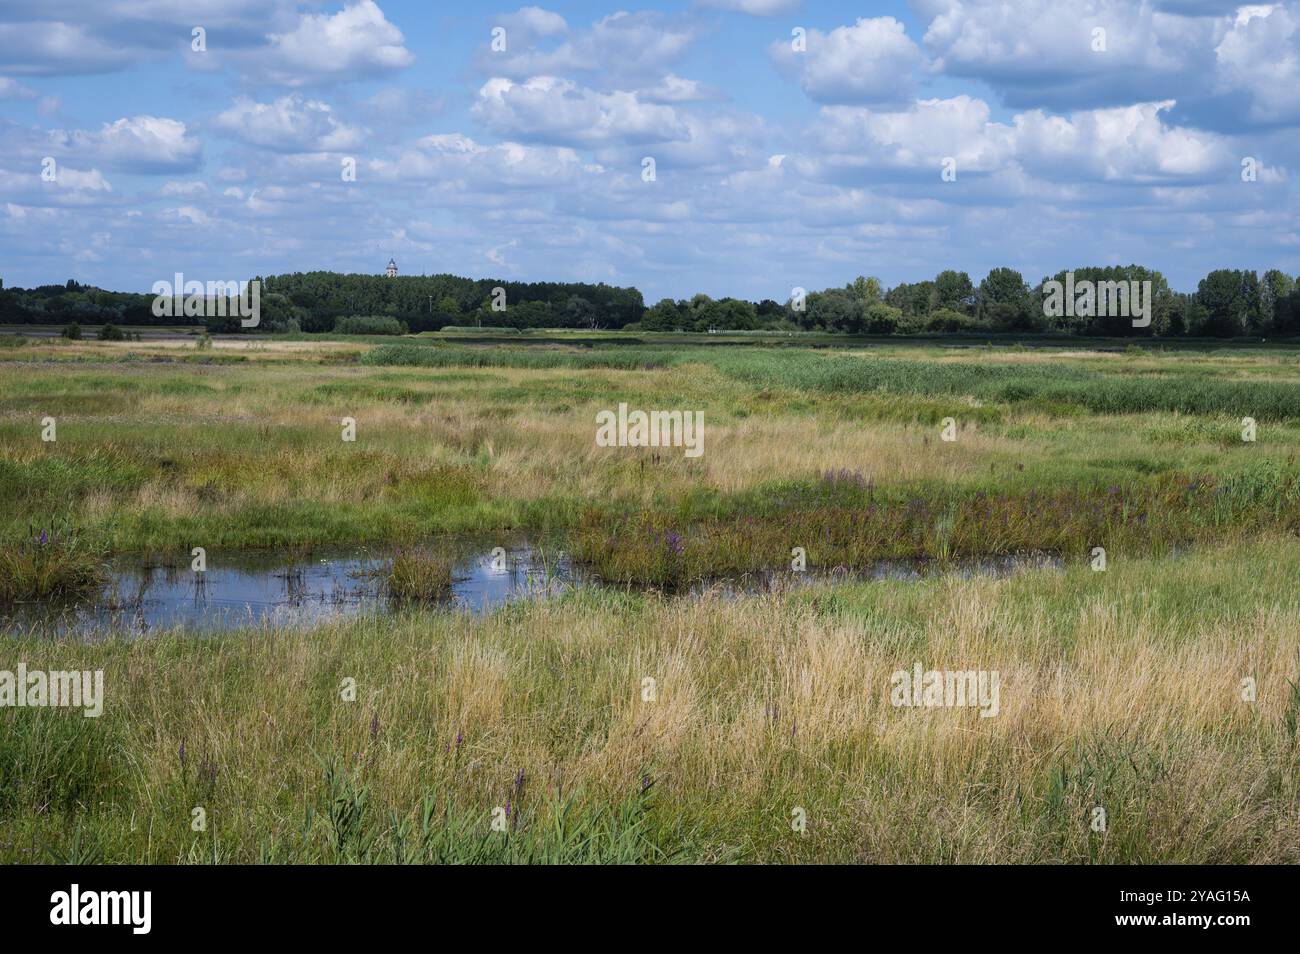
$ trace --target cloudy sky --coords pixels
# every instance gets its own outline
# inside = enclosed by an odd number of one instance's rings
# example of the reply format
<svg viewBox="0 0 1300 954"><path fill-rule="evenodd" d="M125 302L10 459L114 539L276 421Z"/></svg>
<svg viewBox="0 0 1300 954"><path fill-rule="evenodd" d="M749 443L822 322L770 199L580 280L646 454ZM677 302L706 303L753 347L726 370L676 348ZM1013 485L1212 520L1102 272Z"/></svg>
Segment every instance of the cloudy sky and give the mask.
<svg viewBox="0 0 1300 954"><path fill-rule="evenodd" d="M522 7L432 0L0 0L0 275L9 287L75 280L137 292L178 271L203 281L312 269L378 273L392 255L404 274L448 272L475 277L601 281L639 286L649 301L697 293L785 300L792 287L821 288L869 273L891 285L955 266L979 279L991 266L1012 265L1033 281L1065 267L1137 261L1163 270L1175 288L1190 290L1211 267L1300 268L1300 0L1252 7L1214 0L932 0L845 3L790 0L686 0L627 7L581 1Z"/></svg>

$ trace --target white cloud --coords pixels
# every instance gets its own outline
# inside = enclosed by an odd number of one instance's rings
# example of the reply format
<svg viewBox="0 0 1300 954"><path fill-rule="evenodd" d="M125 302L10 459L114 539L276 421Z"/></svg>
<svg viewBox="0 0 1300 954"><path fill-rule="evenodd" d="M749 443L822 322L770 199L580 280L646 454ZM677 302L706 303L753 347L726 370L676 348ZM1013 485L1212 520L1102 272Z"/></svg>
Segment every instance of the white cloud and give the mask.
<svg viewBox="0 0 1300 954"><path fill-rule="evenodd" d="M1071 178L1128 183L1155 183L1176 180L1196 180L1235 168L1237 160L1224 138L1213 134L1165 125L1160 115L1175 106L1171 101L1079 112L1067 118L1046 115L1040 110L1015 116L1017 157L1043 176L1067 176Z"/></svg>
<svg viewBox="0 0 1300 954"><path fill-rule="evenodd" d="M280 152L329 152L353 148L365 140L366 130L340 122L328 104L317 100L308 100L297 94L289 94L270 103L260 103L243 98L214 118L214 126L250 144Z"/></svg>
<svg viewBox="0 0 1300 954"><path fill-rule="evenodd" d="M98 169L78 170L65 165L60 165L57 170L57 177L53 186L78 192L112 192L112 187Z"/></svg>
<svg viewBox="0 0 1300 954"><path fill-rule="evenodd" d="M174 180L166 182L160 191L160 195L167 196L184 196L202 194L208 192L208 186L204 182L195 180L187 181L179 181Z"/></svg>
<svg viewBox="0 0 1300 954"><path fill-rule="evenodd" d="M520 84L505 78L493 78L482 86L472 111L494 132L511 138L557 144L589 146L657 143L689 139L689 131L672 107L642 101L633 91L604 93L580 87L570 81L542 75Z"/></svg>
<svg viewBox="0 0 1300 954"><path fill-rule="evenodd" d="M796 157L795 168L810 176L828 181L867 182L886 171L930 184L940 181L939 173L946 158L955 159L958 178L972 174L997 176L1000 186L982 196L991 200L999 189L1008 195L1055 194L1058 201L1069 198L1069 189L1085 183L1113 183L1121 186L1200 183L1212 179L1230 183L1238 159L1225 136L1168 125L1160 118L1175 105L1171 101L1080 111L1062 117L1035 110L1015 115L1010 124L992 121L988 103L964 95L951 98L918 101L906 110L886 112L843 106L824 107L810 135L815 149Z"/></svg>
<svg viewBox="0 0 1300 954"><path fill-rule="evenodd" d="M825 103L895 103L907 99L914 86L913 71L922 61L920 50L906 34L903 24L890 16L872 19L859 18L853 26L840 26L827 33L814 29L807 30L805 51L796 52L790 40L777 41L770 48L773 58L783 70L797 77L805 93L814 100Z"/></svg>
<svg viewBox="0 0 1300 954"><path fill-rule="evenodd" d="M208 214L193 206L181 206L181 207L165 209L161 212L161 217L200 226L211 224L211 219Z"/></svg>
<svg viewBox="0 0 1300 954"><path fill-rule="evenodd" d="M799 8L799 0L701 0L701 6L716 9L744 13L756 16L771 16L792 12Z"/></svg>
<svg viewBox="0 0 1300 954"><path fill-rule="evenodd" d="M12 79L0 75L0 100L14 100L21 99L28 100L36 98L39 94L34 90L24 86Z"/></svg>
<svg viewBox="0 0 1300 954"><path fill-rule="evenodd" d="M646 102L670 104L676 103L697 102L724 98L721 92L698 81L684 78L670 73L652 85L637 90L638 97Z"/></svg>
<svg viewBox="0 0 1300 954"><path fill-rule="evenodd" d="M303 15L293 31L271 35L266 66L268 76L278 82L294 86L325 80L356 80L403 69L414 61L413 55L406 49L402 32L388 20L373 0L359 0L335 14Z"/></svg>
<svg viewBox="0 0 1300 954"><path fill-rule="evenodd" d="M1223 91L1244 93L1251 98L1250 118L1267 123L1300 121L1300 14L1280 4L1266 6L1247 6L1239 9L1232 25L1215 49L1216 63L1216 88Z"/></svg>
<svg viewBox="0 0 1300 954"><path fill-rule="evenodd" d="M693 22L670 19L656 12L618 12L595 22L590 29L576 33L563 31L567 38L547 50L538 45L539 35L534 31L523 31L522 38L507 27L507 50L493 53L485 39L478 64L480 71L488 75L520 80L543 75L563 75L570 72L600 73L620 85L661 77L673 63L682 57L699 37L701 27ZM558 30L546 35L558 36Z"/></svg>
<svg viewBox="0 0 1300 954"><path fill-rule="evenodd" d="M125 66L134 60L130 51L118 49L95 34L91 25L79 20L70 22L0 23L0 68L7 73L33 75L67 73L92 73Z"/></svg>
<svg viewBox="0 0 1300 954"><path fill-rule="evenodd" d="M513 13L497 17L493 22L493 26L500 26L506 30L507 46L511 42L530 41L538 38L562 35L568 31L568 25L561 15L536 6L528 6Z"/></svg>
<svg viewBox="0 0 1300 954"><path fill-rule="evenodd" d="M56 130L49 134L49 142L58 149L74 155L87 157L114 167L137 173L169 172L196 168L202 160L202 144L189 133L185 123L175 119L143 115L104 124L98 132Z"/></svg>
<svg viewBox="0 0 1300 954"><path fill-rule="evenodd" d="M504 189L546 187L561 188L583 174L584 168L576 153L568 148L527 146L517 143L481 144L462 134L440 134L425 137L393 158L372 160L367 165L368 175L380 181L404 185L422 181L460 190L466 185L485 192Z"/></svg>

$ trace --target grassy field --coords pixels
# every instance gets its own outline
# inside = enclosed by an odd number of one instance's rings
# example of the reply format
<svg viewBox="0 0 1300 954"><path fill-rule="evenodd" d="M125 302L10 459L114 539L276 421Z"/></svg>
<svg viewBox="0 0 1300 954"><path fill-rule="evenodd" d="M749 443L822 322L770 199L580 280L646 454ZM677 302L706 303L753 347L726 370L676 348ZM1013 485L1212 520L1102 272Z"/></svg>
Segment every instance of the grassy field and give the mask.
<svg viewBox="0 0 1300 954"><path fill-rule="evenodd" d="M252 630L199 639L179 633L81 642L30 635L0 636L0 668L103 669L105 714L0 707L0 860L613 861L1300 862L1300 600L1300 347L1131 349L1080 342L1028 349L1008 343L621 340L591 335L219 340L202 352L190 341L0 341L0 598L19 600L93 583L97 560L129 552L188 560L189 552L384 542L427 555L401 578L412 590L442 587L437 533L531 530L559 536L578 560L621 588L580 590L477 617L424 606L302 630ZM862 568L882 559L950 560L1039 549L1061 555L1065 566L997 580L937 572L920 582L825 583L748 596L683 593L681 584L785 565L803 547L810 568ZM704 412L704 451L597 447L595 415L618 406ZM891 673L922 668L1000 673L1000 712L892 706ZM1104 547L1106 572L1089 566Z"/></svg>

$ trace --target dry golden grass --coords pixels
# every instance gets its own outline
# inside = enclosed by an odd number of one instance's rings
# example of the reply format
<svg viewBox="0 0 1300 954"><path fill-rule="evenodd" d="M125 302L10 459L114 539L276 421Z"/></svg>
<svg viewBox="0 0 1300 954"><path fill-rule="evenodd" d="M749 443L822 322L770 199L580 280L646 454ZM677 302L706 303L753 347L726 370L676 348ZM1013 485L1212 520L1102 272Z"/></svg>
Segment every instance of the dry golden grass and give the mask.
<svg viewBox="0 0 1300 954"><path fill-rule="evenodd" d="M486 828L491 809L511 798L542 811L551 792L581 791L596 803L636 790L644 776L656 778L659 812L689 829L693 857L778 860L1295 862L1300 836L1300 740L1284 735L1299 666L1300 604L1287 593L1300 563L1300 543L1276 539L1166 562L1143 561L1102 573L1041 571L1006 580L941 577L918 584L877 584L732 598L618 600L595 596L532 604L486 618L429 613L195 642L162 639L91 646L50 642L7 645L32 667L105 668L108 707L80 744L115 746L121 757L81 817L117 856L176 861L189 851L188 806L205 804L231 857L253 857L261 841L288 830L320 786L316 754L340 756L386 806L405 813L430 791L452 799ZM926 669L996 670L1001 678L998 715L984 719L972 708L894 708L889 677L917 661ZM64 819L30 810L30 778L13 781L11 818L57 841ZM1184 587L1235 582L1235 594L1194 607L1181 600ZM190 764L212 764L213 784L185 787L177 754L184 743ZM33 713L0 713L9 731L28 731ZM808 811L809 832L799 836L788 825L794 807ZM1240 683L1249 675L1258 685L1257 701L1243 701ZM1088 827L1097 806L1108 812L1105 833ZM342 701L339 685L355 678L356 702ZM139 819L135 834L113 826L130 814ZM521 769L530 783L518 794L513 785Z"/></svg>

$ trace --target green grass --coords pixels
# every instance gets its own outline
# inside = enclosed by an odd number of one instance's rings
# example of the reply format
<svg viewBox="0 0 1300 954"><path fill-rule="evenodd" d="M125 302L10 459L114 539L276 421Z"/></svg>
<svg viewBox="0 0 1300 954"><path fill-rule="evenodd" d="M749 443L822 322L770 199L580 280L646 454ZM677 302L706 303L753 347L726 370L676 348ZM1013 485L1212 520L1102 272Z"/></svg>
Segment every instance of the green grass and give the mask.
<svg viewBox="0 0 1300 954"><path fill-rule="evenodd" d="M575 555L607 581L674 586L723 574L782 568L789 564L792 547L803 547L812 567L862 569L879 560L937 560L1044 551L1083 561L1098 545L1111 553L1151 553L1263 531L1300 533L1300 480L1273 459L1260 457L1229 479L1175 473L1108 486L1101 482L1065 488L1016 490L992 486L954 488L933 483L876 488L859 473L826 474L818 483L789 482L717 502L707 512L689 497L659 511L612 517L593 513L576 535Z"/></svg>
<svg viewBox="0 0 1300 954"><path fill-rule="evenodd" d="M451 593L453 578L454 558L447 554L424 549L398 550L386 569L386 585L390 596L398 600L427 602L447 597Z"/></svg>
<svg viewBox="0 0 1300 954"><path fill-rule="evenodd" d="M1163 411L1184 414L1217 414L1238 418L1250 416L1261 422L1300 418L1300 389L1295 382L1221 381L1202 374L1168 374L1139 377L1102 373L1068 365L1038 365L947 363L890 358L834 357L806 353L749 352L738 350L719 354L712 362L720 369L758 387L779 387L802 391L865 393L879 390L926 397L965 396L982 402L1050 409L1055 405L1073 405L1099 415Z"/></svg>
<svg viewBox="0 0 1300 954"><path fill-rule="evenodd" d="M28 538L0 547L0 605L43 600L64 600L94 595L107 580L102 552L83 542L76 533L65 529L29 530Z"/></svg>
<svg viewBox="0 0 1300 954"><path fill-rule="evenodd" d="M1081 566L996 580L937 575L918 582L824 584L758 596L677 598L598 591L509 606L485 618L429 608L326 624L311 630L251 630L198 640L178 634L96 641L0 637L3 667L103 669L104 715L50 709L0 709L0 861L206 862L761 862L1294 863L1300 860L1300 758L1294 582L1300 570L1300 540L1273 536L1168 558L1115 560L1103 574ZM889 704L890 672L916 661L928 666L997 669L1002 675L1001 712L988 720L971 711L898 709ZM1089 826L1096 806L1108 812L1104 834ZM790 825L796 807L809 819L802 834ZM1252 702L1241 696L1245 676L1258 685Z"/></svg>
<svg viewBox="0 0 1300 954"><path fill-rule="evenodd" d="M317 862L757 861L1297 863L1300 840L1300 602L1300 347L1124 347L1075 342L1016 347L800 337L796 346L557 334L411 339L281 336L194 350L191 343L32 340L0 353L0 588L15 600L85 593L109 554L148 551L184 565L191 549L387 545L403 548L387 572L396 599L385 611L300 629L247 630L199 640L178 632L95 640L0 635L0 668L104 669L104 715L0 707L0 861ZM613 584L507 606L480 618L443 604L461 533L540 535ZM890 673L919 661L934 668L997 669L1005 677L1002 714L899 710L887 703ZM643 409L701 409L706 453L595 446L595 413L624 403ZM882 559L933 561L921 582L829 580L749 595L682 583L787 565L802 546L810 568L863 567ZM1026 550L1059 552L1065 566L993 579L943 572L954 560ZM1099 804L1111 820L1104 834L1087 824ZM1106 572L1090 569L1092 547L1107 549ZM57 418L58 441L41 440L44 417ZM1241 439L1245 416L1259 422L1256 442ZM804 835L790 828L795 807L810 819ZM67 528L41 545L33 538L49 525ZM953 442L940 439L945 417L958 424Z"/></svg>
<svg viewBox="0 0 1300 954"><path fill-rule="evenodd" d="M409 366L433 368L458 367L540 369L572 369L603 368L629 370L665 367L682 362L682 355L675 350L639 348L604 348L585 351L528 349L499 346L478 348L432 344L398 343L375 348L362 358L364 364L380 366Z"/></svg>

